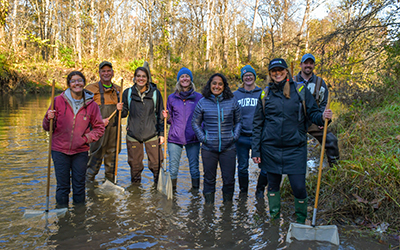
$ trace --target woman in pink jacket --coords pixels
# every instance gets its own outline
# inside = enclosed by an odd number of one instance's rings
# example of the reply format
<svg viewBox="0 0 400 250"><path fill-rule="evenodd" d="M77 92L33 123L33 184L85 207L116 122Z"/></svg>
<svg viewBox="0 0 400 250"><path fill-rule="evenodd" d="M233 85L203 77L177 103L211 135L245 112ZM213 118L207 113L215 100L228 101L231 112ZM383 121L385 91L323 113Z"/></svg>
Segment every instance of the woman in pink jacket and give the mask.
<svg viewBox="0 0 400 250"><path fill-rule="evenodd" d="M84 75L78 71L73 71L67 77L67 86L70 87L59 96L55 97L54 104L54 110L48 110L43 120L43 126L44 130L49 131L50 119L54 119L54 123L52 142L51 146L57 184L56 196L57 208L68 207L71 180L72 178L73 200L74 204L84 203L85 199L85 180L88 157L89 143L96 141L103 135L105 129L98 105L94 102L92 93L84 89L86 82Z"/></svg>

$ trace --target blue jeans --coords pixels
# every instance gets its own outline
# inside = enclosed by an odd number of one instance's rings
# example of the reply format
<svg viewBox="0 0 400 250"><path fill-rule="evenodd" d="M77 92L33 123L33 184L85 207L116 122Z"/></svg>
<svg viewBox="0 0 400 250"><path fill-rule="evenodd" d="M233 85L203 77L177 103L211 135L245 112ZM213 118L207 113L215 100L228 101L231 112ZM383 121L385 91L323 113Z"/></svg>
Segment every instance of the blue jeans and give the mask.
<svg viewBox="0 0 400 250"><path fill-rule="evenodd" d="M169 163L169 167L171 179L177 179L179 168L180 162L183 146L185 146L186 150L187 158L188 158L191 177L192 179L196 179L200 178L199 165L199 159L200 143L193 143L185 145L178 144L174 143L168 143Z"/></svg>
<svg viewBox="0 0 400 250"><path fill-rule="evenodd" d="M248 174L249 162L249 154L251 147L251 141L252 143L251 137L247 136L243 136L241 135L236 143L236 150L238 161L238 167L237 165L238 171L238 177L248 177L249 173Z"/></svg>
<svg viewBox="0 0 400 250"><path fill-rule="evenodd" d="M230 194L234 192L235 178L234 179L235 174L236 150L234 149L229 150L222 152L214 152L202 149L202 156L204 173L203 194L214 193L216 189L216 182L217 168L219 163L221 171L223 183L222 191L226 194Z"/></svg>
<svg viewBox="0 0 400 250"><path fill-rule="evenodd" d="M72 155L68 155L57 151L52 151L52 157L54 164L56 178L57 182L56 197L57 207L68 207L71 180L72 178L73 202L76 204L85 202L85 182L87 166L88 158L88 152L83 152Z"/></svg>

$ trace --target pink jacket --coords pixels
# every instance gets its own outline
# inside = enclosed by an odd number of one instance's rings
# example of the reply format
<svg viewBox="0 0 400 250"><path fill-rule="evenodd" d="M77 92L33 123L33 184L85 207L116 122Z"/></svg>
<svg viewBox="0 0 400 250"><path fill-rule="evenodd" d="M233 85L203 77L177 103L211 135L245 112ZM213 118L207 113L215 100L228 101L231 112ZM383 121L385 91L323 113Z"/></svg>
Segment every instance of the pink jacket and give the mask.
<svg viewBox="0 0 400 250"><path fill-rule="evenodd" d="M92 98L86 102L86 106L81 107L75 116L71 106L71 105L63 93L61 95L55 98L54 108L56 112L53 125L54 123L52 142L52 150L61 152L70 155L90 150L89 143L99 140L104 133L105 127L100 112L99 107ZM49 131L50 121L47 116L47 111L42 124L44 130Z"/></svg>

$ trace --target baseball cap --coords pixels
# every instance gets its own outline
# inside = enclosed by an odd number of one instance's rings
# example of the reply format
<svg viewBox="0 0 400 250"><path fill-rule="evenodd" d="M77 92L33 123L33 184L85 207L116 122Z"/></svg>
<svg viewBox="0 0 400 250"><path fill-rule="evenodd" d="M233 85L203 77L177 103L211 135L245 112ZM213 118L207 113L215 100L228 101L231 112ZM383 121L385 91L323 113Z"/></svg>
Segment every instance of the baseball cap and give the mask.
<svg viewBox="0 0 400 250"><path fill-rule="evenodd" d="M278 58L276 58L270 61L268 69L269 71L274 68L279 67L286 69L288 68L287 64L284 59Z"/></svg>
<svg viewBox="0 0 400 250"><path fill-rule="evenodd" d="M315 58L312 54L308 53L304 55L303 56L301 60L301 63L305 62L307 59L312 59L315 63Z"/></svg>
<svg viewBox="0 0 400 250"><path fill-rule="evenodd" d="M112 68L112 63L107 61L104 61L100 63L99 66L99 70L101 70L104 66L108 66Z"/></svg>

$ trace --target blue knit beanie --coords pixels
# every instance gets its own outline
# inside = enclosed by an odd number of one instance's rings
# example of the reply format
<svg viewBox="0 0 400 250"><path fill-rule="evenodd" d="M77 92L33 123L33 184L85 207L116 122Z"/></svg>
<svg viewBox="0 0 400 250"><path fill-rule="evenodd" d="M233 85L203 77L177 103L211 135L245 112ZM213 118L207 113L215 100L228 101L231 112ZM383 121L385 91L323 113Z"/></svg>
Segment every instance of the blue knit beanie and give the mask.
<svg viewBox="0 0 400 250"><path fill-rule="evenodd" d="M179 71L177 77L177 81L179 81L180 76L184 74L186 74L190 76L192 83L193 81L193 77L192 73L188 68L184 67L182 67Z"/></svg>
<svg viewBox="0 0 400 250"><path fill-rule="evenodd" d="M244 66L241 70L241 79L243 82L243 75L248 72L250 72L254 74L255 79L256 81L257 76L255 70L249 65Z"/></svg>

